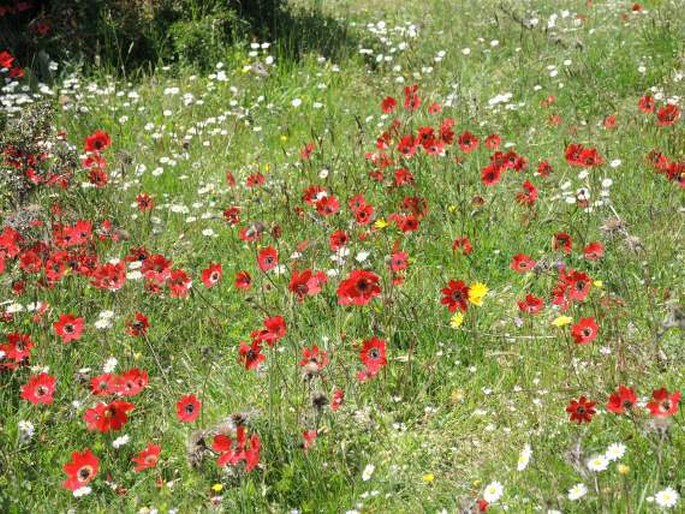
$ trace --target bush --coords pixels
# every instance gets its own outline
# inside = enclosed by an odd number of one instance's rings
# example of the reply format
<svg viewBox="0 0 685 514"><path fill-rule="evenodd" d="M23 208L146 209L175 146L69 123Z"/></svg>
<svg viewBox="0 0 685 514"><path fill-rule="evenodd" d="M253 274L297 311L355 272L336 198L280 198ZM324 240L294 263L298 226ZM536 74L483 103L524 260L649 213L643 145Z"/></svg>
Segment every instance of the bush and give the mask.
<svg viewBox="0 0 685 514"><path fill-rule="evenodd" d="M86 64L94 63L119 71L175 60L203 66L215 60L228 45L249 34L254 37L267 38L274 33L278 18L282 12L283 0L49 0L31 2L14 1L8 5L0 5L0 50L7 48L26 66L32 66L39 75L50 73L37 60L41 51L52 59L61 60L66 58L80 60Z"/></svg>

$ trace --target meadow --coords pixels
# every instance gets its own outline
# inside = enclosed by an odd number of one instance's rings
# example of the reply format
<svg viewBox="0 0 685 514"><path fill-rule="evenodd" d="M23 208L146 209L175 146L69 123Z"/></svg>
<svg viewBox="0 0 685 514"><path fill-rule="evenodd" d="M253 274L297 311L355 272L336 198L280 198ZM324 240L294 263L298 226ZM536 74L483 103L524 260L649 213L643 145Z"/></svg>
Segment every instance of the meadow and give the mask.
<svg viewBox="0 0 685 514"><path fill-rule="evenodd" d="M151 70L116 70L74 62L49 62L54 79L43 84L11 52L0 47L0 188L0 512L180 513L209 512L338 513L620 513L683 512L685 429L681 407L685 353L685 129L685 11L682 0L569 0L483 1L297 0L290 8L320 14L283 39L239 41L203 67L163 62Z"/></svg>

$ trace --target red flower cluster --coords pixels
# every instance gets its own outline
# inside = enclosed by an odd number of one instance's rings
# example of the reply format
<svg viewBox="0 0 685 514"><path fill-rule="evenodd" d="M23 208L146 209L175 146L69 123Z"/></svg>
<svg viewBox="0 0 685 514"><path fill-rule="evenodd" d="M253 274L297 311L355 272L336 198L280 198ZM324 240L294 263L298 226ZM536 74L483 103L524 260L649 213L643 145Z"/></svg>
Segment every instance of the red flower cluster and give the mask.
<svg viewBox="0 0 685 514"><path fill-rule="evenodd" d="M222 434L215 435L211 449L220 454L217 460L217 466L222 467L228 465L235 466L241 462L245 462L245 471L250 472L259 464L261 441L257 434L252 434L248 441L245 427L241 425L237 428L237 432L235 441L226 435Z"/></svg>

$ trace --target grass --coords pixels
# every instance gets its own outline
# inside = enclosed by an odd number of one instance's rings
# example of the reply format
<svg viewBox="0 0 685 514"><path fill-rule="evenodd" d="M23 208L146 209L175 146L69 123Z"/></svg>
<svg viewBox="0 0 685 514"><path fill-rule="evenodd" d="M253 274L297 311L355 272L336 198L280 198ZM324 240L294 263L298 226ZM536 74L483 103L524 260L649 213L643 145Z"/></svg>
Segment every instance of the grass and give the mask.
<svg viewBox="0 0 685 514"><path fill-rule="evenodd" d="M92 241L100 262L124 258L130 248L144 246L190 274L193 282L187 299L146 293L142 282L131 279L117 292L102 291L72 272L49 288L8 261L3 298L24 305L40 300L50 306L37 322L26 312L15 313L1 331L28 333L35 344L29 365L0 375L2 400L0 502L3 512L121 511L234 512L459 512L474 508L493 480L503 484L504 494L489 512L650 512L660 509L654 495L668 487L684 492L682 413L673 416L665 432L656 431L643 407L631 419L606 412L607 397L621 384L632 386L646 402L655 388L682 389L682 329L662 325L683 296L683 188L654 172L645 155L657 148L673 161L683 161L683 120L663 128L636 107L643 94L683 100L684 18L675 1L643 2L644 13L632 13L626 2L542 2L510 3L432 0L421 3L347 0L321 6L336 24L329 34L314 27L306 33L325 41L284 41L254 51L248 44L236 46L210 76L172 67L129 83L105 76L80 77L69 87L68 63L50 101L60 100L54 123L81 152L83 139L99 128L111 136L112 146L104 151L111 182L103 188L81 187L87 172L79 171L68 190L37 189L31 200L47 224L55 221L49 207L59 202L65 222L109 220L127 234L119 241ZM368 178L373 167L365 155L396 116L403 134L453 117L457 136L467 129L480 138L480 147L470 154L450 145L443 157L419 153L405 162L416 184L390 188L393 166L382 184ZM122 430L103 434L87 430L82 415L98 401L79 378L97 376L110 357L117 358L116 374L137 366L151 377ZM260 466L247 474L242 465L220 469L210 455L195 469L187 461L188 437L235 413L244 413L248 430L261 438ZM284 317L288 334L273 347L264 346L264 365L248 372L238 360L238 348L270 315ZM498 186L486 187L479 176L491 153L483 141L493 132L529 161L527 171L507 171ZM558 276L553 264L560 260L595 281L586 300L563 312L549 301ZM351 269L370 269L381 277L382 295L364 306L339 306L335 288ZM451 280L488 284L482 306L470 304L462 326L453 328L440 290ZM61 486L71 453L90 448L101 462L89 494L78 499ZM386 341L388 365L369 381L358 382L361 343L374 335ZM293 270L338 270L318 294L299 302L287 288ZM34 405L20 398L20 387L44 367L58 380L52 405ZM405 196L424 198L429 208L417 231L402 233L391 221ZM576 142L596 148L606 161L583 177L563 157L567 145ZM551 324L561 315L596 318L600 335L589 345L574 344L570 327ZM339 213L325 218L301 200L304 189L319 184L340 200ZM81 340L62 344L51 326L65 312L86 318ZM598 412L589 424L570 423L564 408L580 394L597 401ZM319 377L303 380L302 350L315 345L327 351L330 361ZM613 443L625 444L626 455L600 473L589 472L585 461ZM591 213L564 201L564 192L587 187L594 202L608 177L614 182ZM340 268L332 261L327 239L335 229L350 233L349 257ZM157 467L136 473L130 460L151 441L163 447ZM176 419L175 402L190 393L202 402L201 415L191 424ZM371 225L358 226L346 202L359 193L375 208ZM516 274L509 268L513 256L521 252L551 265L545 272ZM258 248L276 247L283 273L261 272L256 263ZM394 286L386 260L397 250L410 256L403 284ZM345 391L344 405L337 411L312 407L312 396L319 391L330 400L335 387ZM138 311L151 320L146 339L127 336L125 324ZM521 315L516 305L527 293L542 297L547 305L538 316ZM417 83L423 104L415 113L402 110L403 86ZM514 198L527 178L540 190L534 207L519 206ZM210 290L201 283L201 272L210 262L223 264L223 280ZM255 223L265 228L261 243L244 243L237 233ZM574 239L569 256L553 248L553 235L565 231ZM600 240L606 250L598 262L583 258L582 247ZM144 213L132 204L141 191L154 196L155 209ZM253 275L250 291L236 290L232 281L241 269ZM453 239L466 235L474 246L468 257L452 250ZM389 94L400 102L392 116L382 115L379 102ZM240 225L231 227L221 213L230 206L240 206ZM527 443L533 449L529 466L518 472L519 453ZM582 499L570 501L567 490L581 482L590 490ZM94 327L102 311L114 312L110 329ZM26 292L16 297L8 287L16 278L26 279ZM303 430L319 431L312 448L302 449ZM30 421L36 430L31 438L20 437L19 421ZM612 235L601 227L617 216L625 226ZM543 159L555 170L546 180L534 172ZM263 173L265 185L247 189L245 179ZM308 160L299 156L308 141L317 147ZM306 51L309 47L330 51L336 61ZM615 114L616 129L605 129L603 121ZM433 101L443 107L439 115L426 112ZM239 185L229 188L225 171L230 170ZM118 449L112 443L124 434L131 439ZM350 40L374 54L349 50ZM512 96L498 103L488 101L507 92ZM531 29L519 20L539 19ZM553 14L557 26L544 30Z"/></svg>

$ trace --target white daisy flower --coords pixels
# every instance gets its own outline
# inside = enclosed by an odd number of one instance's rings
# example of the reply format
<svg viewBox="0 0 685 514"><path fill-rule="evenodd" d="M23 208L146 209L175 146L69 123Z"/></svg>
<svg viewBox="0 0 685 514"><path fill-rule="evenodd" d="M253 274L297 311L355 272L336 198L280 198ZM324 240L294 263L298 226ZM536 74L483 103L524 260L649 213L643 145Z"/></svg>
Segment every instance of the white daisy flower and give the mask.
<svg viewBox="0 0 685 514"><path fill-rule="evenodd" d="M365 481L369 481L371 478L375 470L375 465L371 464L367 464L364 469L362 475L362 480Z"/></svg>
<svg viewBox="0 0 685 514"><path fill-rule="evenodd" d="M669 509L676 506L678 502L679 498L679 494L672 487L668 487L656 493L654 498L656 502L660 507Z"/></svg>
<svg viewBox="0 0 685 514"><path fill-rule="evenodd" d="M621 443L612 443L607 449L605 456L609 461L615 461L621 459L624 455L626 451L626 446Z"/></svg>
<svg viewBox="0 0 685 514"><path fill-rule="evenodd" d="M503 485L498 481L494 481L485 487L483 494L483 498L490 504L496 503L503 496L504 491Z"/></svg>
<svg viewBox="0 0 685 514"><path fill-rule="evenodd" d="M589 489L583 483L579 483L570 488L568 492L568 499L572 501L578 500L586 495Z"/></svg>
<svg viewBox="0 0 685 514"><path fill-rule="evenodd" d="M89 495L92 491L92 487L85 486L77 489L73 491L73 497L78 498Z"/></svg>
<svg viewBox="0 0 685 514"><path fill-rule="evenodd" d="M530 444L526 444L521 452L520 452L517 465L517 470L522 471L526 469L529 464L532 453L532 449Z"/></svg>
<svg viewBox="0 0 685 514"><path fill-rule="evenodd" d="M128 443L130 439L129 435L124 435L117 438L112 442L112 446L116 449L118 449L122 447Z"/></svg>
<svg viewBox="0 0 685 514"><path fill-rule="evenodd" d="M607 469L609 464L609 460L606 456L602 455L596 455L587 461L587 466L590 471L599 472L603 471Z"/></svg>

